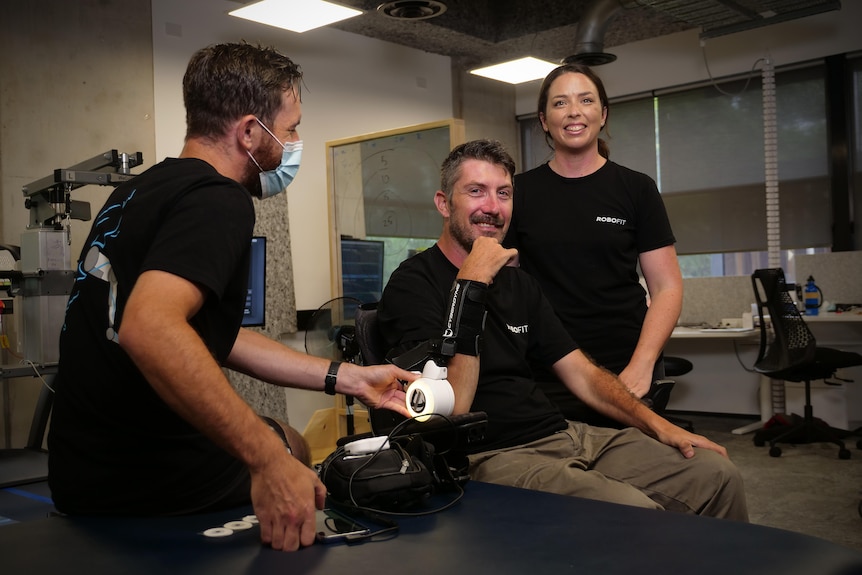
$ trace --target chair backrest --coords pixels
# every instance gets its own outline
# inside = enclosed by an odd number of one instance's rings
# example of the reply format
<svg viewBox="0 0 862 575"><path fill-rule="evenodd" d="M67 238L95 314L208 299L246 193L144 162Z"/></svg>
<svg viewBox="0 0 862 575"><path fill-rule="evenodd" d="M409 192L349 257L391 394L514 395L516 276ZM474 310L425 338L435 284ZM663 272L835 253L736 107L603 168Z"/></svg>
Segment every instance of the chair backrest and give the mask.
<svg viewBox="0 0 862 575"><path fill-rule="evenodd" d="M379 327L377 312L377 302L360 304L357 308L355 314L355 335L360 355L360 364L365 365L377 365L386 363L386 345ZM374 435L386 435L397 425L407 419L396 412L385 409L378 409L368 408L370 424Z"/></svg>
<svg viewBox="0 0 862 575"><path fill-rule="evenodd" d="M385 363L385 344L379 328L377 316L377 302L360 304L356 309L355 316L355 335L361 358L361 364L366 365L376 365Z"/></svg>
<svg viewBox="0 0 862 575"><path fill-rule="evenodd" d="M693 368L692 362L682 357L670 356L665 355L663 358L665 375L668 377L678 377L689 373Z"/></svg>
<svg viewBox="0 0 862 575"><path fill-rule="evenodd" d="M761 339L758 357L754 364L754 370L763 373L772 373L786 370L810 363L814 360L816 345L816 341L814 337L789 294L783 270L780 268L757 269L751 276L759 315ZM765 318L767 311L770 318Z"/></svg>

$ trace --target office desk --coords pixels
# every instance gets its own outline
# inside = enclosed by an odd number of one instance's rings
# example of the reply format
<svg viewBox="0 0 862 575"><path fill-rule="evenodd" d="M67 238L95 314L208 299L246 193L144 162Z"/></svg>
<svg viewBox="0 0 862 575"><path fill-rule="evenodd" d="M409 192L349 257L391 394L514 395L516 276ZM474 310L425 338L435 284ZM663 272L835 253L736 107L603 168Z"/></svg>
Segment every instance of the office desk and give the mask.
<svg viewBox="0 0 862 575"><path fill-rule="evenodd" d="M839 313L833 312L821 312L815 316L803 315L804 318L807 323L832 322L862 322L862 313L855 311L851 312L843 312Z"/></svg>
<svg viewBox="0 0 862 575"><path fill-rule="evenodd" d="M305 573L367 575L407 573L411 575L563 573L614 574L698 573L704 575L763 575L767 573L810 575L862 573L862 553L821 539L777 529L729 521L648 510L481 483L471 482L462 501L449 510L430 516L398 519L401 533L393 539L354 545L315 545L295 553L278 552L260 545L257 527L222 538L207 538L200 534L205 529L244 517L250 508L202 516L150 519L54 518L0 527L0 564L7 573L59 573L82 567L90 574L112 573L145 574L161 573L211 574L218 573L301 574Z"/></svg>
<svg viewBox="0 0 862 575"><path fill-rule="evenodd" d="M743 365L751 367L756 357L759 339L759 330L738 331L728 329L706 330L696 327L675 327L664 351L665 355L684 357L693 363L693 370L687 374L674 378L677 383L671 394L668 406L669 410L730 414L755 415L760 414L760 403L758 395L759 374L747 372Z"/></svg>
<svg viewBox="0 0 862 575"><path fill-rule="evenodd" d="M684 357L693 362L694 368L689 374L676 378L678 384L672 393L668 408L672 410L753 415L759 416L759 421L733 431L739 434L759 429L775 412L784 411L783 382L774 382L751 371L759 348L760 332L758 327L751 331L709 330L676 327L665 350L665 354ZM817 316L804 316L819 345L862 352L862 314L824 312ZM862 419L862 368L848 369L848 377L857 381L842 388L846 391L847 417L851 422ZM779 391L775 385L783 386Z"/></svg>
<svg viewBox="0 0 862 575"><path fill-rule="evenodd" d="M719 328L711 329L676 326L671 335L671 339L714 339L741 340L759 338L759 330L755 329L727 328Z"/></svg>

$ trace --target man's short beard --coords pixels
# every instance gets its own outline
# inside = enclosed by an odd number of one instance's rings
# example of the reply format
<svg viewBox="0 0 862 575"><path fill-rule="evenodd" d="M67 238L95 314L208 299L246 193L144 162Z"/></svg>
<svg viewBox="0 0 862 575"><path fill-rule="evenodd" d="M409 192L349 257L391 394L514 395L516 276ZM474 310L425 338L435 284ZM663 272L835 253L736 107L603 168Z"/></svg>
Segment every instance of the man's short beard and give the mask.
<svg viewBox="0 0 862 575"><path fill-rule="evenodd" d="M247 169L242 181L240 182L249 192L254 197L261 198L262 194L262 187L260 179L260 172L251 160L248 161L249 166Z"/></svg>
<svg viewBox="0 0 862 575"><path fill-rule="evenodd" d="M463 248L467 253L471 252L475 238L471 238L460 225L456 225L450 219L450 234L457 244Z"/></svg>
<svg viewBox="0 0 862 575"><path fill-rule="evenodd" d="M269 157L255 158L260 164L260 168L255 164L251 157L248 158L247 167L247 173L241 183L249 192L253 197L262 198L262 187L260 179L261 169L267 170L266 166L273 162L274 166L269 169L276 169L280 163L283 149L279 146L274 146L266 150L260 149L258 153L265 153Z"/></svg>

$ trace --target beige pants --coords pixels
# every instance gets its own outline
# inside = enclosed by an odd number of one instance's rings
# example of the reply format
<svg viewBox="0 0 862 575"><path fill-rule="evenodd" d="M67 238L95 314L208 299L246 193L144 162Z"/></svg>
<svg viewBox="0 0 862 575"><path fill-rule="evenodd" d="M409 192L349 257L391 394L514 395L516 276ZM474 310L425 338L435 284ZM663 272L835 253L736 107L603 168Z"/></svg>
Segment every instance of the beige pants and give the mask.
<svg viewBox="0 0 862 575"><path fill-rule="evenodd" d="M662 444L634 428L614 429L590 426L582 423L570 422L568 428L552 435L520 446L470 455L470 476L474 480L636 506L748 521L748 514L742 480L738 469L727 459L709 450L697 449L694 458L687 459L675 448Z"/></svg>

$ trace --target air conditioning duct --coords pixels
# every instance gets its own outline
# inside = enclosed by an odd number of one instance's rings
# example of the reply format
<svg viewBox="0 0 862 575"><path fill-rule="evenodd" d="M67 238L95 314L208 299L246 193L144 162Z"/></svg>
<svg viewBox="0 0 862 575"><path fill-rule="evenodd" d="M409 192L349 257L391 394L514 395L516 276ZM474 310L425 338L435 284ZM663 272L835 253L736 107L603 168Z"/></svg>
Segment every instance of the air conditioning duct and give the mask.
<svg viewBox="0 0 862 575"><path fill-rule="evenodd" d="M609 22L621 8L629 8L637 6L637 2L620 0L595 0L585 11L578 23L575 45L575 53L563 59L563 63L579 63L591 66L606 64L616 60L616 55L604 52L604 38Z"/></svg>

